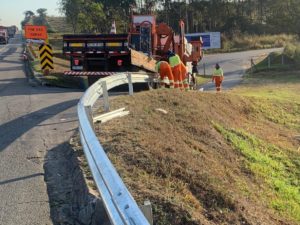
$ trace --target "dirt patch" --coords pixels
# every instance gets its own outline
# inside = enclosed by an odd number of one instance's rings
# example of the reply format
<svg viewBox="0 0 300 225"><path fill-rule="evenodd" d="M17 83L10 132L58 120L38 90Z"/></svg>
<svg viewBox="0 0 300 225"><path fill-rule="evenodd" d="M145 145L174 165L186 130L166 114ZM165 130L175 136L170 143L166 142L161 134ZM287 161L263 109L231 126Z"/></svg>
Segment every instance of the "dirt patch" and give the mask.
<svg viewBox="0 0 300 225"><path fill-rule="evenodd" d="M205 224L297 224L294 219L271 207L262 190L268 191L266 180L258 176L247 165L245 156L216 128L216 124L229 129L242 129L260 138L268 143L271 141L275 145L280 143L280 147L286 147L288 154L299 157L299 153L292 150L297 149L297 141L293 137L298 132L296 128L287 127L283 124L269 120L264 112L259 107L255 99L247 97L240 97L229 94L216 94L196 92L185 92L169 89L138 93L133 96L124 96L116 98L111 104L114 109L125 107L131 115L96 126L101 143L134 197L140 203L149 198L153 205L155 224L171 224L176 225ZM160 112L157 108L166 110L167 114Z"/></svg>

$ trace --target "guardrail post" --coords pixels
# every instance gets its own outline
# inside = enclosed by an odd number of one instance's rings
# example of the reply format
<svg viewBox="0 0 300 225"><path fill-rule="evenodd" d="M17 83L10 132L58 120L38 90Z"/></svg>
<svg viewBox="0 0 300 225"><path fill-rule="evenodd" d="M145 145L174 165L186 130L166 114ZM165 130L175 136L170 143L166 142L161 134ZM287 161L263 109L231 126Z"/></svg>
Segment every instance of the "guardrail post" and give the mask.
<svg viewBox="0 0 300 225"><path fill-rule="evenodd" d="M281 57L281 64L284 65L284 54L282 54Z"/></svg>
<svg viewBox="0 0 300 225"><path fill-rule="evenodd" d="M128 80L129 94L129 95L133 95L133 89L132 78L131 73L129 73L127 74Z"/></svg>
<svg viewBox="0 0 300 225"><path fill-rule="evenodd" d="M269 54L268 59L268 68L272 67L271 66L271 58Z"/></svg>
<svg viewBox="0 0 300 225"><path fill-rule="evenodd" d="M203 63L203 67L204 77L206 76L206 67L205 63Z"/></svg>
<svg viewBox="0 0 300 225"><path fill-rule="evenodd" d="M144 205L139 206L139 207L150 224L151 225L153 225L153 215L151 202L148 200L146 201L144 201Z"/></svg>
<svg viewBox="0 0 300 225"><path fill-rule="evenodd" d="M110 108L109 103L109 99L107 87L106 81L102 81L104 82L101 82L103 93L104 107L104 111L107 112L108 112Z"/></svg>

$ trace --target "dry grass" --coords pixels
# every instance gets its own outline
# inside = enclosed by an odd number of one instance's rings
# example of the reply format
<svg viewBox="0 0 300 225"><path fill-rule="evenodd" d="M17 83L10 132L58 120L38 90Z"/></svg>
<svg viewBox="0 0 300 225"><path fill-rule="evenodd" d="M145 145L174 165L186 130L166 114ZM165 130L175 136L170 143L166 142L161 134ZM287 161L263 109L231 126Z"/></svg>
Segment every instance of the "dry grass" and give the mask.
<svg viewBox="0 0 300 225"><path fill-rule="evenodd" d="M266 112L260 109L260 105L255 98L247 97L239 97L233 94L225 94L217 95L208 93L192 92L183 92L176 90L157 90L150 92L139 93L131 97L127 96L119 97L113 101L113 108L119 108L124 106L131 112L128 117L113 120L97 128L101 142L125 182L136 199L141 202L146 199L150 199L154 209L155 224L187 225L192 224L296 224L297 218L287 211L275 207L268 201L268 197L276 198L277 193L263 176L250 169L252 164L232 142L222 130L237 131L244 131L261 139L266 146L275 145L280 149L288 152L286 159L289 163L290 157L300 157L296 150L299 143L292 137L300 131L297 127L288 127L283 124L270 120ZM162 108L168 111L168 115L158 112L155 108ZM274 106L272 102L267 102L270 110L275 110L278 105ZM300 111L298 107L292 115L295 120ZM278 200L283 200L279 195Z"/></svg>
<svg viewBox="0 0 300 225"><path fill-rule="evenodd" d="M225 36L222 36L222 49L215 49L207 51L209 52L226 52L243 51L253 49L257 49L276 48L283 47L290 43L296 43L298 40L297 36L293 35L282 34L276 35L249 35L243 34L245 35L236 34L238 35L234 35L230 38Z"/></svg>

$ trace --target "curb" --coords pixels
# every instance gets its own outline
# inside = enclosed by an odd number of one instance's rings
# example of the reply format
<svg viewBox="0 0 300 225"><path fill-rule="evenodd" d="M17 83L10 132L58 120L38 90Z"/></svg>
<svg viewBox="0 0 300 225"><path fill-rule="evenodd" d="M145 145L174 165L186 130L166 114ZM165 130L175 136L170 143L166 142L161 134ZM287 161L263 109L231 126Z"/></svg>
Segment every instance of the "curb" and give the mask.
<svg viewBox="0 0 300 225"><path fill-rule="evenodd" d="M44 86L48 83L46 82L45 82L42 74L38 72L34 71L34 70L31 65L30 62L34 61L34 57L30 51L30 49L29 51L26 45L24 47L23 56L25 68L25 71L28 78L28 81L31 86L35 86L39 85Z"/></svg>

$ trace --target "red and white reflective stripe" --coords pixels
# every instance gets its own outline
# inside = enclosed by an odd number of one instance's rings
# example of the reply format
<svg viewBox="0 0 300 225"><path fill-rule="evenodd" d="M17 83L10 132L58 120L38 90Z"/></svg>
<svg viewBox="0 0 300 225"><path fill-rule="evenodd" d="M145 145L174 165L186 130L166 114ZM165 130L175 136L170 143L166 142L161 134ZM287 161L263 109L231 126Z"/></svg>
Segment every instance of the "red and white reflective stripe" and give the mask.
<svg viewBox="0 0 300 225"><path fill-rule="evenodd" d="M107 76L115 74L117 72L100 72L94 71L96 72L82 71L66 71L65 70L64 75L75 76Z"/></svg>

